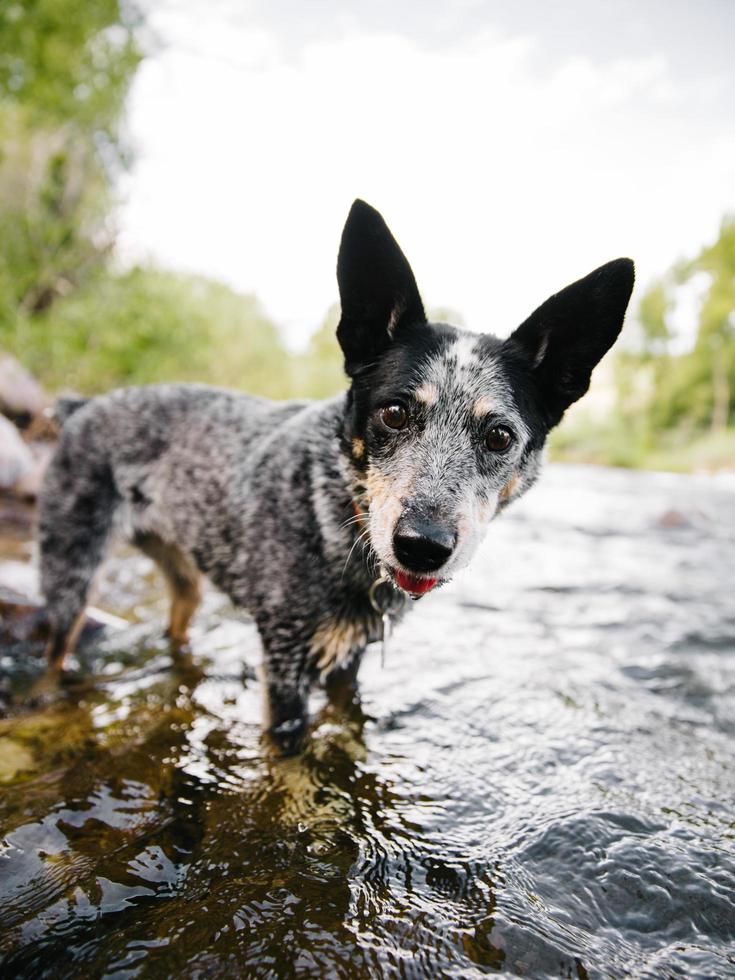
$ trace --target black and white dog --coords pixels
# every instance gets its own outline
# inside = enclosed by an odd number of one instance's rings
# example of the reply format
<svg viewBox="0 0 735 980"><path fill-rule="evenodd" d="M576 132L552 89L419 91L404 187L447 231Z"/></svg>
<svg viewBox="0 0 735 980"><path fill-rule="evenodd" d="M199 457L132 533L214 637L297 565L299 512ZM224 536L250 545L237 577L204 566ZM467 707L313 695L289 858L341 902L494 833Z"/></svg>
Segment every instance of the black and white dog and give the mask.
<svg viewBox="0 0 735 980"><path fill-rule="evenodd" d="M40 504L41 577L51 629L48 654L52 668L61 669L82 617L90 584L116 528L159 564L171 591L170 635L181 644L199 600L201 574L254 616L263 644L269 730L285 751L297 748L305 730L308 687L315 678L354 680L365 644L381 637L382 623L373 583L388 578L396 595L419 596L449 579L470 560L492 518L536 481L547 434L588 387L592 370L618 337L633 285L633 263L627 258L610 262L546 300L507 340L465 332L445 323L428 323L411 268L379 213L358 199L352 207L343 232L337 268L342 314L337 333L350 383L347 393L323 402L274 402L214 388L177 384L125 389L92 399L60 404L63 426L60 442L46 477Z"/></svg>

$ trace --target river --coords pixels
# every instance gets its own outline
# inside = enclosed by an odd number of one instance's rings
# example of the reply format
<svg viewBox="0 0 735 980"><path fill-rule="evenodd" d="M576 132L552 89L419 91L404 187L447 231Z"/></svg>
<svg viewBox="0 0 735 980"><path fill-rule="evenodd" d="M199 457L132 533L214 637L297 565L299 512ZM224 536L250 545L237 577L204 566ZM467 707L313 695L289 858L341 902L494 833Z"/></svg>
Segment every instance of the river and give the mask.
<svg viewBox="0 0 735 980"><path fill-rule="evenodd" d="M421 600L396 633L384 668L377 648L368 649L361 673L362 704L340 713L315 696L310 744L296 759L274 759L261 743L257 637L251 622L210 591L194 624L191 656L173 660L163 635L164 591L147 560L123 548L110 560L97 603L126 621L108 628L79 653L79 678L60 698L34 710L21 705L41 666L39 643L20 637L0 648L0 691L7 711L0 721L0 968L3 977L472 977L486 974L537 977L724 977L735 972L735 480L551 466L537 487L493 524L477 560L453 584ZM29 592L36 586L31 547L22 519L6 524L0 544L0 581Z"/></svg>

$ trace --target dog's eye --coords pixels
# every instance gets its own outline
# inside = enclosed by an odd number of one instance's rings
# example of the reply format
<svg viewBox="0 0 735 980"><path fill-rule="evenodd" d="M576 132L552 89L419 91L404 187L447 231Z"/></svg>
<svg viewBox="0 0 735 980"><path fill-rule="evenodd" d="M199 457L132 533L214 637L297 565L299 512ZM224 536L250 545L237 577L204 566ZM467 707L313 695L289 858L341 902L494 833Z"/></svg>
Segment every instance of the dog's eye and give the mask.
<svg viewBox="0 0 735 980"><path fill-rule="evenodd" d="M507 429L501 426L496 426L488 430L485 436L485 444L488 449L493 452L503 452L507 450L511 444L513 439L511 432Z"/></svg>
<svg viewBox="0 0 735 980"><path fill-rule="evenodd" d="M380 410L380 418L384 425L391 429L398 430L402 429L406 426L408 419L408 414L405 408L399 405L389 405Z"/></svg>

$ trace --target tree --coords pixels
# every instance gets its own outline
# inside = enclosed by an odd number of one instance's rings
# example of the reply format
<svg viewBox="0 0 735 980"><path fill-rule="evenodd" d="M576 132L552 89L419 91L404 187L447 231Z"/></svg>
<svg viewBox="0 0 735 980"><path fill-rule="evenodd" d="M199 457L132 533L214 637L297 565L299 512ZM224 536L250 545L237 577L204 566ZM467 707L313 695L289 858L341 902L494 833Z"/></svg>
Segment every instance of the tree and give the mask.
<svg viewBox="0 0 735 980"><path fill-rule="evenodd" d="M72 0L6 0L0 7L0 96L2 102L24 107L29 111L31 124L51 128L71 126L76 132L106 143L106 148L114 157L120 150L119 130L125 100L131 80L141 58L138 39L143 17L134 4L123 0L87 0L82 4Z"/></svg>
<svg viewBox="0 0 735 980"><path fill-rule="evenodd" d="M4 231L0 243L0 339L7 343L17 329L24 330L22 318L38 314L90 276L103 264L115 238L110 218L112 188L116 175L129 158L121 132L123 106L128 88L141 57L137 37L141 19L134 6L113 0L89 0L82 5L72 0L27 0L0 5L0 222Z"/></svg>
<svg viewBox="0 0 735 980"><path fill-rule="evenodd" d="M714 244L703 249L695 259L680 271L680 281L685 282L698 273L705 273L710 281L701 307L697 340L693 354L709 374L711 381L711 403L710 426L713 430L724 429L733 418L735 411L732 394L735 383L735 216L723 220L718 240Z"/></svg>
<svg viewBox="0 0 735 980"><path fill-rule="evenodd" d="M618 379L620 392L630 392L638 370L647 374L650 392L646 412L649 431L654 433L678 428L689 432L720 431L735 422L735 406L733 396L735 388L735 217L723 219L718 239L711 245L707 246L693 259L679 264L666 276L654 283L642 297L638 310L639 339L636 352L629 351L618 357ZM674 335L670 322L678 289L701 275L706 276L707 284L699 309L695 343L688 352L672 354L671 345Z"/></svg>

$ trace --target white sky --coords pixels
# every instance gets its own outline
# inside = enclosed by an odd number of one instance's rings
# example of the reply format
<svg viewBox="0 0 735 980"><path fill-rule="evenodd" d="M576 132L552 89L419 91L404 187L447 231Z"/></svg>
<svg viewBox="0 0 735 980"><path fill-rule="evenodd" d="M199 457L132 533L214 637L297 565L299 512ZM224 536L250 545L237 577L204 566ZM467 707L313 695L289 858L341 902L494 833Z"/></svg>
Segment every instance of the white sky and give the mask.
<svg viewBox="0 0 735 980"><path fill-rule="evenodd" d="M149 19L161 43L139 71L130 102L130 127L139 159L124 188L120 252L126 260L152 258L172 268L207 273L259 298L293 345L302 346L337 297L334 269L342 224L353 198L362 197L381 210L412 264L426 305L454 307L471 328L505 335L549 294L610 258L628 254L636 260L639 288L715 236L723 213L735 211L735 5L709 0L690 13L676 0L547 3L533 0L520 4L473 0L447 5L431 0L371 5L323 0L312 6L290 0L181 0L150 5Z"/></svg>

